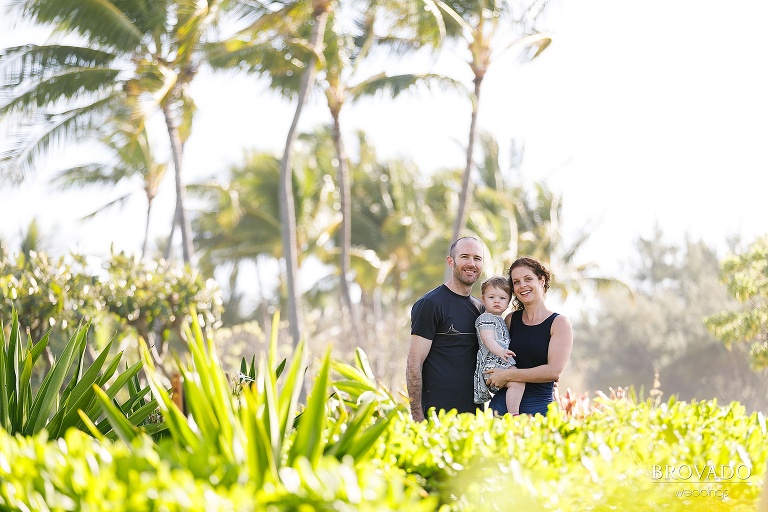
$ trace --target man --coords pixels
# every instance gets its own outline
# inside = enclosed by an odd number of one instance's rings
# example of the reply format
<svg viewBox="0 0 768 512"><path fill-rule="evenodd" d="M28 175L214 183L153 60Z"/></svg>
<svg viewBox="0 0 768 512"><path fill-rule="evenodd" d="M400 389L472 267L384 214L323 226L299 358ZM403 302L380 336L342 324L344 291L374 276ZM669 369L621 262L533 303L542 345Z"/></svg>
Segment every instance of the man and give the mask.
<svg viewBox="0 0 768 512"><path fill-rule="evenodd" d="M471 296L472 285L479 279L483 268L483 247L476 237L462 237L452 244L447 257L447 263L451 269L451 276L447 282L424 295L414 304L411 314L411 338L406 371L406 379L412 416L415 421L424 421L426 412L430 408L449 410L454 408L459 412L475 412L477 407L474 401L473 382L478 344L475 328L475 321L481 312L481 302Z"/></svg>

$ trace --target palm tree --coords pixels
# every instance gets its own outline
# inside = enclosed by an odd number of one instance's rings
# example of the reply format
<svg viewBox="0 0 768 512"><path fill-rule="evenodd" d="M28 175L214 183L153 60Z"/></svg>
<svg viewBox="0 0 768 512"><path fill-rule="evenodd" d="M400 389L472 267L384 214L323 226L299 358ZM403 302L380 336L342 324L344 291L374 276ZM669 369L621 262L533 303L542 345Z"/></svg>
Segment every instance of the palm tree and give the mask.
<svg viewBox="0 0 768 512"><path fill-rule="evenodd" d="M280 218L288 302L288 317L293 344L298 343L302 335L302 307L298 287L298 262L294 191L292 184L294 146L298 133L298 124L315 78L317 68L322 66L323 38L328 17L337 2L333 0L287 0L266 4L260 3L240 2L235 10L249 23L230 39L209 47L209 63L216 69L242 69L268 78L271 87L287 97L296 98L296 106L283 151L281 161L280 187L278 193L280 200Z"/></svg>
<svg viewBox="0 0 768 512"><path fill-rule="evenodd" d="M380 301L379 308L388 304L399 309L404 302L432 287L442 274L444 255L432 259L431 248L444 242L447 232L441 231L439 219L444 218L450 207L450 181L456 181L455 177L439 175L433 180L428 180L413 163L399 160L379 161L374 148L363 132L357 132L358 160L350 162L353 176L352 187L352 262L358 283L362 290L362 302Z"/></svg>
<svg viewBox="0 0 768 512"><path fill-rule="evenodd" d="M167 170L167 162L156 162L146 128L143 128L137 135L133 126L122 124L100 138L101 143L113 156L109 162L97 162L87 163L59 171L50 182L61 190L94 186L114 186L121 182L139 177L142 181L147 206L141 255L143 259L147 252L149 229L153 202ZM109 201L84 218L89 218L113 206L122 206L134 192L129 192Z"/></svg>
<svg viewBox="0 0 768 512"><path fill-rule="evenodd" d="M437 3L444 14L446 31L449 38L456 39L466 44L470 57L468 62L473 76L473 91L471 95L472 110L467 147L466 161L458 203L458 210L453 227L452 239L458 239L466 223L469 201L472 196L472 183L471 176L474 163L474 150L482 83L491 65L501 53L514 47L524 47L527 51L522 57L531 60L541 54L551 41L551 36L537 31L536 26L539 17L547 3L547 0L519 0L515 2L503 0L446 0Z"/></svg>
<svg viewBox="0 0 768 512"><path fill-rule="evenodd" d="M202 199L207 205L193 225L196 235L196 242L201 252L201 261L211 268L223 265L237 265L245 261L257 262L266 259L281 259L283 252L279 194L280 178L280 161L272 155L264 153L249 153L243 164L230 168L230 182L210 181L189 186L191 192ZM315 155L310 155L300 147L297 156L297 172L293 173L293 188L296 192L295 215L300 221L296 233L302 261L313 255L320 246L319 240L328 238L334 222L330 202L332 184L313 166L306 164ZM287 299L287 291L284 281L281 286L284 295Z"/></svg>
<svg viewBox="0 0 768 512"><path fill-rule="evenodd" d="M184 261L192 265L194 253L184 198L185 192L182 180L183 143L189 133L194 106L188 94L188 86L197 73L201 56L201 44L218 18L220 0L160 0L152 2L138 2L122 0L20 0L12 5L12 14L52 30L61 39L40 45L30 44L6 49L0 55L4 77L3 92L9 95L10 100L0 105L0 116L20 115L24 119L35 119L40 130L24 132L25 137L2 157L3 171L31 168L36 159L54 144L88 135L105 122L114 111L127 105L132 110L137 126L141 127L150 114L160 112L165 120L174 168L177 201L175 218L180 226Z"/></svg>
<svg viewBox="0 0 768 512"><path fill-rule="evenodd" d="M390 46L393 42L387 37L378 36L374 30L378 12L374 7L362 13L353 30L347 29L336 12L329 16L325 38L324 65L319 83L325 95L332 122L332 132L333 144L336 151L337 183L339 190L341 221L339 241L342 303L355 326L349 281L350 275L351 235L352 231L350 177L348 160L344 147L340 120L343 106L381 93L387 93L392 99L404 92L421 85L429 86L438 84L444 88L462 88L455 80L436 74L404 74L390 75L385 72L361 76L360 70L371 55L373 49L385 43ZM398 37L397 46L416 48L419 44L418 40Z"/></svg>

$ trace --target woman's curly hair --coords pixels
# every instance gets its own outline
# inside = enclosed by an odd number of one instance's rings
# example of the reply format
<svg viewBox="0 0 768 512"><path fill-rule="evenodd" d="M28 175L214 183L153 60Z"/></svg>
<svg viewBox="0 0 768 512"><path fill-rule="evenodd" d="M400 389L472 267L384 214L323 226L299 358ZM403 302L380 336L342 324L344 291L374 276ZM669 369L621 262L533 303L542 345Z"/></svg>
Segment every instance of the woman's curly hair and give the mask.
<svg viewBox="0 0 768 512"><path fill-rule="evenodd" d="M551 272L540 262L534 258L527 256L519 258L512 263L507 274L511 285L512 282L512 278L511 274L514 269L520 267L526 267L532 270L537 277L544 278L544 284L543 288L545 293L550 287L552 276ZM520 310L524 309L524 304L518 300L513 289L512 298L512 310Z"/></svg>

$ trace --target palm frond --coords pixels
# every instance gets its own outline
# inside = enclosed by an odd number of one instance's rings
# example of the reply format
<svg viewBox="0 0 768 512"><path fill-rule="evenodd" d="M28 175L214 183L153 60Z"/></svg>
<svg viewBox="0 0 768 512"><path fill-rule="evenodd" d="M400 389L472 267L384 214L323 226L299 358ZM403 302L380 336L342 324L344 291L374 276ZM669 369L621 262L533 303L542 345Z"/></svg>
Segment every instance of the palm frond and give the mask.
<svg viewBox="0 0 768 512"><path fill-rule="evenodd" d="M36 162L54 146L60 146L63 141L81 139L87 134L96 133L97 129L103 122L105 113L118 99L114 96L109 96L87 105L74 109L52 118L36 130L30 129L16 139L14 143L0 152L0 176L23 178L29 170L34 169Z"/></svg>
<svg viewBox="0 0 768 512"><path fill-rule="evenodd" d="M67 68L80 68L109 67L117 58L116 53L80 46L54 44L42 45L29 45L11 47L0 50L0 69L3 79L3 88L12 89L27 80L38 81Z"/></svg>
<svg viewBox="0 0 768 512"><path fill-rule="evenodd" d="M285 42L282 48L276 48L273 42L257 43L236 39L232 39L221 43L206 45L207 63L214 70L236 69L248 73L266 76L270 80L272 88L277 90L286 96L291 96L298 88L309 52L303 40L292 39Z"/></svg>
<svg viewBox="0 0 768 512"><path fill-rule="evenodd" d="M115 173L112 168L100 163L87 163L63 170L54 175L50 182L50 184L60 189L82 188L94 186L113 186L122 178Z"/></svg>
<svg viewBox="0 0 768 512"><path fill-rule="evenodd" d="M35 83L23 91L17 94L8 102L0 107L0 115L12 114L37 108L52 107L58 104L84 95L109 93L114 88L116 79L120 73L119 69L105 68L88 68L74 67Z"/></svg>
<svg viewBox="0 0 768 512"><path fill-rule="evenodd" d="M386 49L391 56L398 57L407 55L420 49L424 46L424 42L418 38L410 38L387 35L378 38L376 41L376 46Z"/></svg>
<svg viewBox="0 0 768 512"><path fill-rule="evenodd" d="M59 0L54 2L43 0L26 0L17 2L13 5L25 18L30 19L39 24L54 26L57 30L67 33L75 33L87 39L91 45L99 46L108 43L109 47L117 48L123 50L133 50L141 43L143 34L132 21L130 15L117 8L113 2L106 0Z"/></svg>
<svg viewBox="0 0 768 512"><path fill-rule="evenodd" d="M87 214L77 220L83 221L91 219L101 213L115 207L122 208L125 204L130 198L132 194L131 193L127 193L109 202L88 214Z"/></svg>
<svg viewBox="0 0 768 512"><path fill-rule="evenodd" d="M295 33L298 26L306 22L311 18L312 10L311 2L292 1L274 10L265 7L256 3L249 3L249 13L240 19L252 21L235 35L237 36L256 35L260 36L277 33L286 34Z"/></svg>
<svg viewBox="0 0 768 512"><path fill-rule="evenodd" d="M457 80L436 73L418 74L387 75L384 73L380 73L363 81L356 85L349 88L350 98L353 102L365 96L372 96L379 93L387 93L390 97L394 98L406 91L414 89L420 86L424 86L430 89L435 86L444 91L453 91L467 93L466 87Z"/></svg>
<svg viewBox="0 0 768 512"><path fill-rule="evenodd" d="M448 28L457 26L455 22L449 18L445 18L439 4L433 0L425 0L409 1L396 0L387 2L385 18L390 27L387 34L393 43L398 40L407 41L419 41L434 47L439 46L449 32ZM395 45L393 49L399 47Z"/></svg>
<svg viewBox="0 0 768 512"><path fill-rule="evenodd" d="M540 56L543 51L551 44L553 36L548 33L534 33L522 37L512 42L503 48L498 53L499 56L511 50L521 49L520 58L521 62L531 61Z"/></svg>

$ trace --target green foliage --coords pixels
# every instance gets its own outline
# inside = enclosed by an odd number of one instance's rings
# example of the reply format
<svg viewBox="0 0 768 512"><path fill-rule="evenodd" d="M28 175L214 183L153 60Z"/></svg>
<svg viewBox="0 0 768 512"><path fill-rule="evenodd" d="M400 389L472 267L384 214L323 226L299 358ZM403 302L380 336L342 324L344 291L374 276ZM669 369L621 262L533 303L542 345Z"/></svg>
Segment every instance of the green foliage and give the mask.
<svg viewBox="0 0 768 512"><path fill-rule="evenodd" d="M768 373L751 371L747 351L737 343L729 350L705 327L705 319L719 310L738 307L718 278L719 262L715 251L702 242L689 241L681 245L666 243L659 229L652 237L637 240L639 263L634 265L633 295L617 289L599 291L596 296L598 304L590 318L582 318L573 326L579 332L570 368L584 377L584 388L591 390L633 386L638 389L651 390L655 377L659 379L661 389L668 395L673 394L683 400L718 398L723 404L737 400L751 410L767 410L768 405L765 390L768 385Z"/></svg>
<svg viewBox="0 0 768 512"><path fill-rule="evenodd" d="M744 254L735 254L725 259L722 264L721 273L722 280L727 286L730 295L740 302L749 305L739 310L722 311L706 318L706 326L729 347L735 342L745 342L750 345L752 365L756 369L768 369L768 236L755 241Z"/></svg>
<svg viewBox="0 0 768 512"><path fill-rule="evenodd" d="M214 325L219 321L222 306L219 290L211 280L204 279L200 274L180 265L167 265L162 261L142 262L139 258L120 253L115 254L105 263L106 275L99 277L89 270L85 257L77 254L54 259L41 252L32 252L27 256L22 254L13 259L0 259L0 304L18 311L22 329L27 331L32 339L41 339L51 326L59 324L66 335L84 320L96 325L112 314L121 324L129 327L154 346L162 356L169 340L181 338L183 323L190 305L199 311L207 325Z"/></svg>
<svg viewBox="0 0 768 512"><path fill-rule="evenodd" d="M364 356L358 356L360 370L338 364L334 366L344 372L345 378L339 383L347 400L339 400L341 392L334 392L336 399L328 400L332 367L329 350L324 356L305 407L297 419L298 399L303 385L304 343L299 344L284 372L285 361L276 366L277 329L273 329L269 357L261 360L257 371L252 372L253 382L243 385L238 393L232 393L226 376L221 369L213 343L204 335L195 313L187 337L191 361L180 366L184 382L183 386L189 418L176 406L161 382L146 345L142 343L142 357L149 384L168 425L168 435L161 445L188 457L186 466L200 478L213 476L223 484L234 484L246 473L249 480L261 485L280 483L283 467L299 470L306 464L313 472L321 467L322 459L328 455L343 461L347 456L356 462L363 461L379 435L402 408L389 397L388 411L384 414L374 398L361 399L361 390L370 392L374 385L365 370ZM126 423L106 397L100 397L116 431L125 442L131 442L141 436L139 431ZM218 460L214 473L206 461ZM278 377L284 377L279 387Z"/></svg>
<svg viewBox="0 0 768 512"><path fill-rule="evenodd" d="M354 466L349 460L341 461L329 457L323 459L316 471L304 466L283 473L284 484L259 488L254 482L245 480L231 486L222 485L211 479L196 478L193 472L181 465L172 452L158 450L148 437L141 437L131 444L99 442L75 430L70 430L59 443L50 442L44 433L34 437L13 437L0 430L0 510L111 510L117 512L153 511L197 512L279 510L350 510L369 511L402 510L425 511L434 510L434 500L420 498L418 490L401 471L391 468L382 470L372 465ZM201 461L214 467L217 460Z"/></svg>
<svg viewBox="0 0 768 512"><path fill-rule="evenodd" d="M89 366L84 362L89 324L78 327L58 360L54 361L38 389L32 389L32 371L48 343L49 337L47 332L36 344L23 345L17 313L14 309L8 336L0 321L0 409L0 427L10 434L33 435L45 430L49 437L60 437L70 428L84 429L102 415L102 409L96 398L97 390L110 401L133 379L141 368L140 362L122 372L117 371L123 353L119 353L107 362L112 343L108 344ZM127 412L147 393L136 388L134 381L129 399L124 406ZM149 401L141 414L131 415L130 420L137 424L143 422L156 405ZM109 432L108 425L102 425L101 434Z"/></svg>
<svg viewBox="0 0 768 512"><path fill-rule="evenodd" d="M744 407L736 402L724 407L713 401L687 403L671 399L666 403L600 399L598 410L581 419L566 416L554 405L547 416L528 416L493 418L490 411L476 415L450 413L431 416L430 421L415 424L406 417L393 422L392 427L379 439L377 455L383 463L396 464L410 473L419 475L426 489L450 510L586 511L591 510L645 511L650 510L754 510L768 462L768 431L762 413L746 414ZM666 466L697 468L706 471L712 466L727 478L715 482L711 475L704 483L694 483L691 478L661 484ZM721 501L715 497L678 496L678 491L704 489L718 490L728 496ZM739 469L740 478L718 469L722 465Z"/></svg>
<svg viewBox="0 0 768 512"><path fill-rule="evenodd" d="M414 423L402 409L376 437L370 456L363 458L321 456L314 465L309 458L299 456L291 466L280 460L275 480L252 479L253 444L240 446L241 455L248 460L236 482L223 479L222 465L230 464L223 452L184 449L177 441L153 443L147 436L138 435L128 443L94 440L72 429L57 443L50 442L44 432L34 437L11 437L0 431L0 508L48 510L53 502L69 509L178 510L296 510L303 506L316 510L498 510L583 512L617 510L628 511L665 510L752 511L758 501L768 460L768 430L762 413L747 414L739 403L720 406L714 401L685 403L671 399L664 403L602 398L588 415L575 419L553 406L547 416L492 417L491 413L433 415L428 422ZM343 388L362 390L346 395L352 402L368 393L364 368L333 362L331 367L343 369ZM265 426L266 418L246 409L252 427ZM390 398L379 392L376 409L390 407ZM687 471L704 472L700 481L687 477ZM218 442L214 439L206 440L209 448ZM253 429L246 436L262 434ZM675 468L672 478L667 467Z"/></svg>
<svg viewBox="0 0 768 512"><path fill-rule="evenodd" d="M368 457L372 447L394 417L405 410L387 396L384 405L362 396L374 387L363 355L359 354L357 367L330 362L329 352L325 355L303 411L297 416L305 360L304 345L300 343L284 371L282 362L275 372L266 370L275 367L277 328L273 332L269 357L261 359L253 380L233 396L226 376L221 370L214 346L201 330L197 314L192 314L193 322L187 333L191 362L180 365L188 416L178 408L162 385L146 345L142 343L142 357L151 389L167 422L167 435L157 443L157 454L176 468L182 468L195 479L223 490L243 487L255 495L253 506L277 504L288 511L302 504L312 504L324 510L335 509L337 503L349 503L364 509L396 510L405 503L414 510L433 508L433 499L422 500L420 487L395 466L383 467ZM145 443L146 435L128 423L106 396L99 394L99 399L121 441L132 446ZM335 391L336 400L329 400L329 390L333 389L332 367L344 373L339 385L346 392Z"/></svg>
<svg viewBox="0 0 768 512"><path fill-rule="evenodd" d="M194 307L209 326L216 324L221 315L221 301L219 291L213 281L204 279L200 273L178 265L166 265L161 261L144 262L137 257L117 252L106 264L107 278L99 289L106 310L113 314L124 324L132 328L148 343L155 345L156 350L162 355L167 348L166 342L174 336L180 341L188 307Z"/></svg>
<svg viewBox="0 0 768 512"><path fill-rule="evenodd" d="M182 369L186 414L173 403L143 341L141 347L149 385L168 426L165 435L152 440L153 426L138 426L154 404L141 404L147 389L140 390L133 370L118 377L109 388L104 385L118 366L114 360L101 375L106 352L99 355L93 368L82 368L84 330L71 340L61 365L78 361L77 380L70 381L57 403L49 392L63 385L64 366L55 366L40 391L47 394L35 400L23 385L0 398L12 405L0 410L6 427L19 410L13 396L22 396L31 404L25 425L36 426L15 437L0 431L0 509L62 509L171 510L298 510L492 510L548 511L752 510L758 500L768 462L768 430L763 413L748 413L738 402L720 407L716 400L687 403L677 400L636 402L634 398L600 396L593 407L569 415L553 404L547 416L493 417L492 412L432 414L427 422L413 423L404 405L377 383L364 352L358 349L352 364L332 360L328 350L320 360L305 406L299 404L307 356L302 342L289 361L276 361L278 321L275 317L269 352L257 365L242 362L248 377L234 394L194 309L191 326L186 329L190 358ZM22 350L17 320L13 320L10 338L4 340L0 363L2 382L12 383L28 376L30 363L40 355L44 340ZM89 412L101 410L113 432L103 436ZM111 391L126 384L134 397L120 406ZM95 438L63 426L78 416ZM691 481L690 472L704 472L699 481Z"/></svg>
<svg viewBox="0 0 768 512"><path fill-rule="evenodd" d="M101 306L96 292L97 278L85 272L86 261L83 256L73 255L69 258L62 257L54 258L43 252L30 251L19 255L14 259L4 257L0 262L0 303L7 312L14 308L23 323L22 327L32 339L39 340L53 326L57 324L64 329L73 329L83 321L90 321L99 313Z"/></svg>

